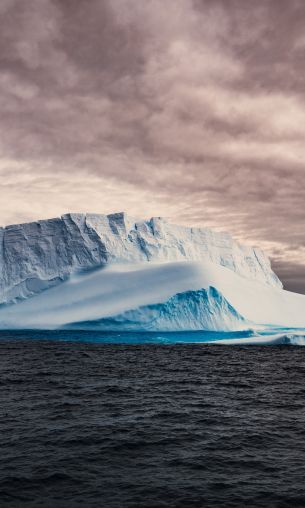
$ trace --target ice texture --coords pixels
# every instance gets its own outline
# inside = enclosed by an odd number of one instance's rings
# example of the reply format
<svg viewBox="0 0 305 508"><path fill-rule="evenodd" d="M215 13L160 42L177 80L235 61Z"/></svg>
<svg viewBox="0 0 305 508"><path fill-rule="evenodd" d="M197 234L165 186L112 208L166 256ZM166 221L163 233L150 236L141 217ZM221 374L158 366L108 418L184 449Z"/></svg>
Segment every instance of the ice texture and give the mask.
<svg viewBox="0 0 305 508"><path fill-rule="evenodd" d="M0 304L14 302L42 292L68 279L70 275L79 270L91 269L114 263L132 263L190 261L209 261L227 268L241 276L274 287L281 287L281 283L272 270L268 258L260 249L242 245L232 239L231 234L215 232L205 228L196 228L174 225L159 217L154 217L149 220L137 220L122 212L108 215L94 214L67 214L62 217L0 228Z"/></svg>
<svg viewBox="0 0 305 508"><path fill-rule="evenodd" d="M239 314L215 288L209 287L210 288L193 291L188 291L181 293L177 293L164 303L153 304L136 308L117 315L99 320L79 322L67 325L68 329L85 329L108 331L119 331L123 330L136 331L151 331L155 332L160 331L164 332L186 330L192 331L197 330L225 331L234 330L243 330L249 328L250 324Z"/></svg>

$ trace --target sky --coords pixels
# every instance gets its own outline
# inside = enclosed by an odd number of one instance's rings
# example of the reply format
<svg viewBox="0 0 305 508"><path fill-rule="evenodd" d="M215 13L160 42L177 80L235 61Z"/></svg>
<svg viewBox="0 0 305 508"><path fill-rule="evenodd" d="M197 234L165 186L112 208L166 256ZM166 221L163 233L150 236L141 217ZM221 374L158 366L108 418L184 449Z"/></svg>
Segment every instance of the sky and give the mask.
<svg viewBox="0 0 305 508"><path fill-rule="evenodd" d="M274 268L288 289L305 293L305 96L304 77L305 59L305 0L145 0L0 0L0 224L4 225L58 216L67 212L86 212L107 213L123 211L140 218L163 216L176 223L230 231L237 240L261 247L271 257Z"/></svg>

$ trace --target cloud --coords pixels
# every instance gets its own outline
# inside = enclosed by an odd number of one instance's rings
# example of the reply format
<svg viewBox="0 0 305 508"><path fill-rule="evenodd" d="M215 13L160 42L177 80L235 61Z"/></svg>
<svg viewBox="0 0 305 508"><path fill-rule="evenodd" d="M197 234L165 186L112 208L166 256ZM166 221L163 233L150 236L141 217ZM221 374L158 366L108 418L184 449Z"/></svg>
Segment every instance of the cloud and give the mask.
<svg viewBox="0 0 305 508"><path fill-rule="evenodd" d="M1 19L0 42L0 187L3 197L0 203L2 223L19 222L76 210L106 212L124 208L136 216L165 215L178 222L230 230L240 240L264 246L275 261L285 280L299 272L305 293L305 281L300 268L305 261L304 252L305 147L303 142L305 131L305 100L301 69L305 63L305 48L302 22L305 12L304 2L275 0L252 2L248 0L168 0L165 7L164 0L77 0L2 0L0 8Z"/></svg>
<svg viewBox="0 0 305 508"><path fill-rule="evenodd" d="M286 261L272 261L272 267L276 272L280 278L280 279L284 281L284 288L287 290L299 293L304 294L305 265L298 263L290 263Z"/></svg>

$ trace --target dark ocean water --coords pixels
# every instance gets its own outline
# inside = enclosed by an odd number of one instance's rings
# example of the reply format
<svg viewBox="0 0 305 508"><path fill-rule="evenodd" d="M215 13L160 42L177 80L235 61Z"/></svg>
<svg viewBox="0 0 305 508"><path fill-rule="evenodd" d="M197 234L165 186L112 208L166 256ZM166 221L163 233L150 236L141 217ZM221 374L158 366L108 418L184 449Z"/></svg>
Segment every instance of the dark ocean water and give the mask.
<svg viewBox="0 0 305 508"><path fill-rule="evenodd" d="M147 508L228 507L305 507L305 349L293 346L237 346L229 347L195 344L105 344L80 341L41 340L42 335L31 335L35 340L24 340L26 334L3 334L0 343L0 507L59 507Z"/></svg>

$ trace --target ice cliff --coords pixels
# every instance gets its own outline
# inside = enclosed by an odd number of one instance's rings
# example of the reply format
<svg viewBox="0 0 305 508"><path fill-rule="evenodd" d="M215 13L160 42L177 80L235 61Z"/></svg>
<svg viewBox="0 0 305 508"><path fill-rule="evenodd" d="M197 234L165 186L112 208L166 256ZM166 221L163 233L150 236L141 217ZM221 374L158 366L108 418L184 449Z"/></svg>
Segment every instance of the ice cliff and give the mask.
<svg viewBox="0 0 305 508"><path fill-rule="evenodd" d="M137 220L122 213L108 215L86 214L67 214L59 218L9 226L0 229L0 304L14 302L32 296L61 283L77 271L91 269L114 263L154 263L182 261L209 261L225 267L243 277L274 287L281 287L280 281L271 269L269 260L261 250L239 244L227 233L217 233L205 228L190 228L170 224L164 219L155 217L148 220Z"/></svg>

